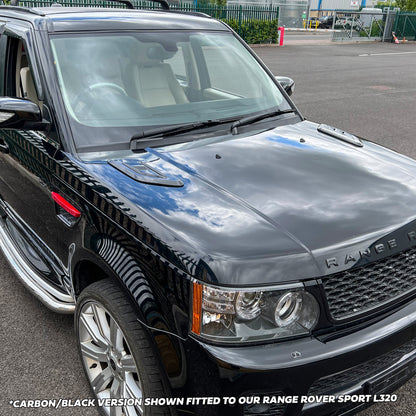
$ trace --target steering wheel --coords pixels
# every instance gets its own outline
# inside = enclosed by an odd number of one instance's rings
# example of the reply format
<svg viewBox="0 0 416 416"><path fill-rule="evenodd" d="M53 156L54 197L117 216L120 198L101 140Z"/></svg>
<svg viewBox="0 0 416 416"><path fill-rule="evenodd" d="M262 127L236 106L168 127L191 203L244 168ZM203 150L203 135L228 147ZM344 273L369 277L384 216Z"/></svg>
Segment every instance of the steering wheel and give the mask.
<svg viewBox="0 0 416 416"><path fill-rule="evenodd" d="M111 88L116 90L124 95L127 95L127 92L120 86L114 83L106 82L98 82L100 83L96 83L89 86L85 91L91 91L102 88Z"/></svg>
<svg viewBox="0 0 416 416"><path fill-rule="evenodd" d="M99 104L100 100L98 98L100 94L100 89L103 93L107 89L111 89L121 96L128 96L127 92L119 85L109 82L98 82L87 87L76 96L72 101L72 106L76 113L82 113L86 115L93 114L94 110Z"/></svg>

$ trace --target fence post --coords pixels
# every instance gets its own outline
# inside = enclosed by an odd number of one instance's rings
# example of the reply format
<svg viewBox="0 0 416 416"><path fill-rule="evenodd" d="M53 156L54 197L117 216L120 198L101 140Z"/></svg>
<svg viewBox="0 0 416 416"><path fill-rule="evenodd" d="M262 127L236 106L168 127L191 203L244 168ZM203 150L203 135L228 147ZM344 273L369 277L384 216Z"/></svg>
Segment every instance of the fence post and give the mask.
<svg viewBox="0 0 416 416"><path fill-rule="evenodd" d="M396 33L397 33L397 31L399 20L401 13L402 12L397 12L395 22L394 28L393 32ZM393 37L392 40L393 42Z"/></svg>
<svg viewBox="0 0 416 416"><path fill-rule="evenodd" d="M406 33L406 27L408 16L407 14L405 17L405 19L403 27L402 37L405 37Z"/></svg>
<svg viewBox="0 0 416 416"><path fill-rule="evenodd" d="M390 21L391 17L390 12L390 7L387 11L385 18L384 26L383 31L382 41L384 44L385 40L386 31L390 25Z"/></svg>
<svg viewBox="0 0 416 416"><path fill-rule="evenodd" d="M241 37L241 31L242 15L242 5L239 6L238 23L238 33Z"/></svg>

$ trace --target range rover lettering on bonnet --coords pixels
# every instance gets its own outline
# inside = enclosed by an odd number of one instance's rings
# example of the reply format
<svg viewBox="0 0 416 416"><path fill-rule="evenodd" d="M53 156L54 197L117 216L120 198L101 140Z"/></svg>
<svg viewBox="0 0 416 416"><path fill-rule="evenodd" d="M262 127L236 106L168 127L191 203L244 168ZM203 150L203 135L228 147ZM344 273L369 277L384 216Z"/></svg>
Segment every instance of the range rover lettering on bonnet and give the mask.
<svg viewBox="0 0 416 416"><path fill-rule="evenodd" d="M397 251L399 244L396 238L391 238L385 242L376 244L364 250L358 250L355 252L345 254L345 256L341 257L340 256L327 258L325 261L327 268L338 267L343 264L346 265L350 263L355 263L363 259L372 259L381 254L386 253L386 254L390 251ZM416 241L416 231L411 231L406 233L407 240L411 242Z"/></svg>

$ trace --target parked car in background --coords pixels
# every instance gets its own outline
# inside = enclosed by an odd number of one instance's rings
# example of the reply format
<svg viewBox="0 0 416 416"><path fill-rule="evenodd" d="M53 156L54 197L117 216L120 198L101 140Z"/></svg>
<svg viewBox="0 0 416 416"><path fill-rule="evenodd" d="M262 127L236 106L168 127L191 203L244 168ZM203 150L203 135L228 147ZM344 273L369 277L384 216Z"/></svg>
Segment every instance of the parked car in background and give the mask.
<svg viewBox="0 0 416 416"><path fill-rule="evenodd" d="M319 19L319 28L322 28L329 29L333 28L334 22L334 17L335 19L337 18L333 15L328 15L320 18Z"/></svg>

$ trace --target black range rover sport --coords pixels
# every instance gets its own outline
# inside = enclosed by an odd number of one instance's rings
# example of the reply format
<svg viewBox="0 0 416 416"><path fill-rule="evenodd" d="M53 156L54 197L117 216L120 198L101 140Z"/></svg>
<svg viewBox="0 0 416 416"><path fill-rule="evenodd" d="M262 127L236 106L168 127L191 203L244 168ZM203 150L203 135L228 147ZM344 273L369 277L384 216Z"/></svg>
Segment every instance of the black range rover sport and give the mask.
<svg viewBox="0 0 416 416"><path fill-rule="evenodd" d="M82 363L101 412L106 415L337 415L353 413L369 403L339 400L296 402L295 397L363 395L372 396L391 392L415 373L416 341L416 162L377 145L331 127L306 121L288 97L294 85L287 79L279 81L229 27L218 21L196 13L52 7L32 8L2 6L0 14L0 246L19 277L38 298L56 312L74 313L76 334ZM255 399L229 405L223 397ZM167 398L177 398L176 405L163 405Z"/></svg>

